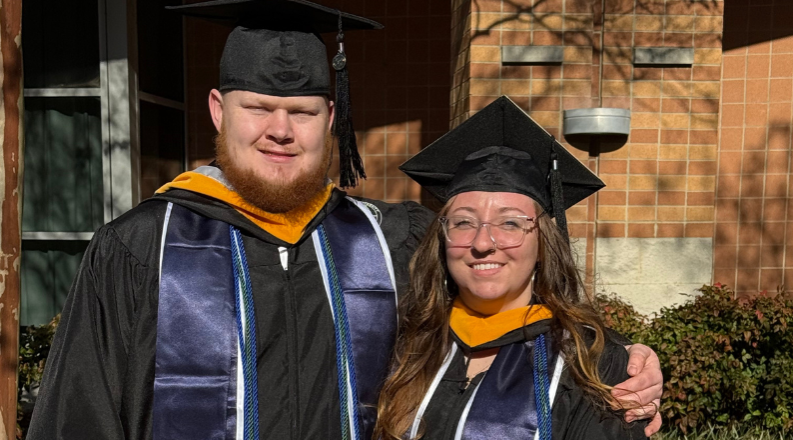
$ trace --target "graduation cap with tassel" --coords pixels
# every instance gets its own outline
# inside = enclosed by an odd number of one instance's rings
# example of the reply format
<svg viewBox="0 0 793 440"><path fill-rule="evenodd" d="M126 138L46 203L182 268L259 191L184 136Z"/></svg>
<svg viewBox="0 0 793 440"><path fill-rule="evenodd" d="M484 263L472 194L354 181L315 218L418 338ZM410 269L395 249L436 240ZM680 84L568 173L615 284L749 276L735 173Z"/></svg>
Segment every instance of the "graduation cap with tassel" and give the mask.
<svg viewBox="0 0 793 440"><path fill-rule="evenodd" d="M503 95L498 99L434 142L400 166L401 170L444 203L457 194L473 191L520 193L529 196L554 218L564 237L568 237L565 210L606 186L599 178L575 158L546 131L513 102Z"/></svg>
<svg viewBox="0 0 793 440"><path fill-rule="evenodd" d="M331 130L338 141L340 165L340 187L355 187L359 178L366 178L361 158L358 152L352 120L349 78L344 40L344 31L356 30L383 29L381 23L304 0L215 0L167 8L183 14L231 24L235 26L227 40L220 63L220 92L240 90L281 97L298 96L330 96L330 77L325 44L319 34L335 32L338 50L332 61L336 76L335 122Z"/></svg>

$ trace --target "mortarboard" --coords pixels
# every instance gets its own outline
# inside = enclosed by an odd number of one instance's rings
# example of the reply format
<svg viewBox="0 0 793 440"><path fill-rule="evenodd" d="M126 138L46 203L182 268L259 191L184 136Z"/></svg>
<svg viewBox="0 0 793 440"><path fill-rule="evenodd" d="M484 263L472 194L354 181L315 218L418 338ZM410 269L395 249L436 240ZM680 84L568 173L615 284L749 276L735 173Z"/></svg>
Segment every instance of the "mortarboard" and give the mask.
<svg viewBox="0 0 793 440"><path fill-rule="evenodd" d="M547 132L505 95L498 99L434 142L400 166L401 170L444 203L454 195L469 191L512 192L527 195L537 202L548 214L557 219L557 223L566 236L566 218L564 211L605 186L599 178L574 157Z"/></svg>
<svg viewBox="0 0 793 440"><path fill-rule="evenodd" d="M338 137L340 159L341 187L355 186L359 177L366 177L357 147L350 110L349 79L346 67L347 60L343 42L345 30L382 29L381 23L304 0L215 0L167 8L186 15L235 25L226 42L220 64L220 92L240 90L281 97L300 96L330 96L330 77L325 44L318 34L336 31L339 48L332 62L336 75L335 119L332 133Z"/></svg>

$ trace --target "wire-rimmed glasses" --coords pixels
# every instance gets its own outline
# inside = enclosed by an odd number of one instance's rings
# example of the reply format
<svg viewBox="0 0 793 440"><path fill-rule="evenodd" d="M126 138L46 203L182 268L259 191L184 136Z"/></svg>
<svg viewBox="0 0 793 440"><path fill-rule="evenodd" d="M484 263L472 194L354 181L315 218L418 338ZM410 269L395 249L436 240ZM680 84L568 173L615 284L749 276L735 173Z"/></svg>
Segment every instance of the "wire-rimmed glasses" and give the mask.
<svg viewBox="0 0 793 440"><path fill-rule="evenodd" d="M447 216L439 218L447 241L453 246L470 246L475 240L480 228L485 226L491 240L497 248L515 247L521 245L525 235L535 225L535 218L526 216L506 216L498 217L485 223L474 217L468 216Z"/></svg>

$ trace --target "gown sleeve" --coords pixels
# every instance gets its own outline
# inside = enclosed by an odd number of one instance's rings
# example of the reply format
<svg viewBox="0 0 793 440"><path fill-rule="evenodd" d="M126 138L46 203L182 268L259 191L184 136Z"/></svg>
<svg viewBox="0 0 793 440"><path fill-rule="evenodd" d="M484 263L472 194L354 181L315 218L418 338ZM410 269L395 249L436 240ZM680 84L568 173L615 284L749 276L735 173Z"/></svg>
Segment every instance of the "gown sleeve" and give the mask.
<svg viewBox="0 0 793 440"><path fill-rule="evenodd" d="M579 440L647 440L644 431L648 421L640 421L629 423L625 422L622 413L606 408L600 402L596 403L577 386L571 376L565 372L562 378L553 408L554 439ZM607 339L599 365L599 371L601 380L604 384L613 386L629 378L627 372L628 354L621 342Z"/></svg>
<svg viewBox="0 0 793 440"><path fill-rule="evenodd" d="M414 202L390 203L369 199L361 200L376 207L379 212L378 216L381 221L380 225L390 251L397 285L397 291L401 295L408 291L409 280L409 263L415 251L423 238L428 227L435 217L434 212Z"/></svg>
<svg viewBox="0 0 793 440"><path fill-rule="evenodd" d="M406 239L406 246L410 248L412 253L416 249L423 238L430 224L435 218L436 214L429 209L415 202L405 202L404 205L407 211L409 219L409 231L408 236Z"/></svg>
<svg viewBox="0 0 793 440"><path fill-rule="evenodd" d="M121 412L123 387L131 334L135 325L136 291L146 270L129 251L109 225L98 230L88 247L67 298L48 359L27 438L31 440L125 439L124 423Z"/></svg>

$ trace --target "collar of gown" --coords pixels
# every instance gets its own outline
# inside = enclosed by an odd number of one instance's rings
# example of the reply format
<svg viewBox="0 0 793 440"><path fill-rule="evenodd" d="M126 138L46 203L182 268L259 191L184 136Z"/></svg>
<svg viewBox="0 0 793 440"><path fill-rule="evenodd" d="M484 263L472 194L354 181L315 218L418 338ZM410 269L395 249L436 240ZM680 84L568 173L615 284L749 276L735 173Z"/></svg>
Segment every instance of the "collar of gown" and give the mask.
<svg viewBox="0 0 793 440"><path fill-rule="evenodd" d="M156 193L160 194L172 189L181 189L205 195L226 203L261 228L276 237L290 244L295 244L302 236L307 225L320 211L330 198L334 185L330 183L306 204L285 213L269 213L245 201L240 195L220 181L206 175L192 171L188 171L179 175L172 181L159 188Z"/></svg>
<svg viewBox="0 0 793 440"><path fill-rule="evenodd" d="M480 314L466 306L458 296L454 301L450 319L450 326L456 340L468 351L476 351L496 347L514 342L510 335L518 334L519 339L524 339L521 332L515 331L539 323L548 324L553 315L551 311L547 306L539 304L533 304L488 316Z"/></svg>

